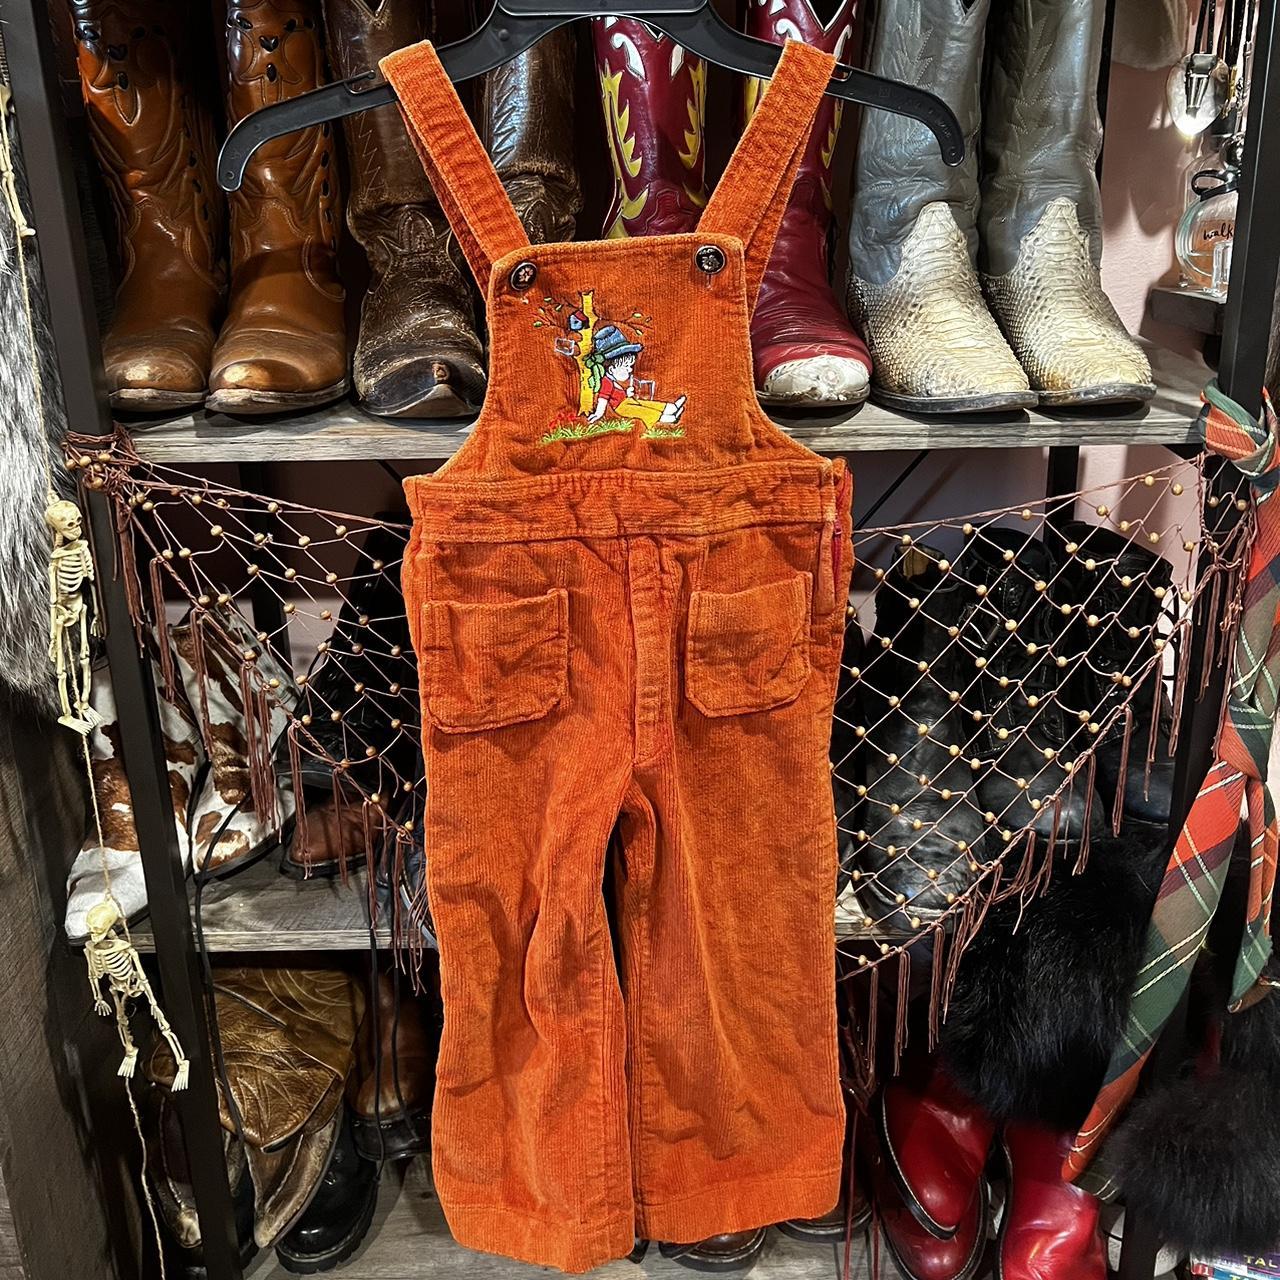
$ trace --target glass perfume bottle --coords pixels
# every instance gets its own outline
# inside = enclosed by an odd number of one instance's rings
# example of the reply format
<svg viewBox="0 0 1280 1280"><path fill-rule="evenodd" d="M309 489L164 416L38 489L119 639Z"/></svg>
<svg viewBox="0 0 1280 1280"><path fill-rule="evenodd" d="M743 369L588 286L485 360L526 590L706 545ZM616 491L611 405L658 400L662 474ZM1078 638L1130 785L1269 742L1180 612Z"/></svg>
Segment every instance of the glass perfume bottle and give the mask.
<svg viewBox="0 0 1280 1280"><path fill-rule="evenodd" d="M1188 206L1178 224L1175 235L1175 251L1185 286L1225 296L1229 277L1237 207L1239 170L1231 154L1234 148L1226 147L1217 167L1200 168L1191 179L1191 190L1196 198Z"/></svg>

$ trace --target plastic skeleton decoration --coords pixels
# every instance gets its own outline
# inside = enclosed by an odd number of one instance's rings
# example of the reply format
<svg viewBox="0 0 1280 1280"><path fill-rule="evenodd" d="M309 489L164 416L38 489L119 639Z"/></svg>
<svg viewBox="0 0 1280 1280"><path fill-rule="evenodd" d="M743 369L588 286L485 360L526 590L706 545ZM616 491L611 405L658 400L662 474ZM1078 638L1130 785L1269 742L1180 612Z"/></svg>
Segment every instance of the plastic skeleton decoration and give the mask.
<svg viewBox="0 0 1280 1280"><path fill-rule="evenodd" d="M127 1004L129 1000L146 997L153 1017L173 1054L177 1069L172 1086L173 1091L185 1090L189 1077L189 1061L155 997L136 948L117 930L122 916L114 901L105 900L90 908L86 918L91 937L84 947L95 1011L102 1016L109 1016L111 1009L103 995L101 985L103 978L107 979L116 1014L118 1032L126 1053L117 1074L131 1078L136 1068L138 1052L129 1027Z"/></svg>
<svg viewBox="0 0 1280 1280"><path fill-rule="evenodd" d="M67 500L55 500L46 508L45 521L55 536L49 567L51 633L49 655L55 666L61 710L58 722L85 735L99 722L100 718L89 704L90 679L89 612L84 589L94 581L94 568L88 543L82 535L81 514L75 503Z"/></svg>

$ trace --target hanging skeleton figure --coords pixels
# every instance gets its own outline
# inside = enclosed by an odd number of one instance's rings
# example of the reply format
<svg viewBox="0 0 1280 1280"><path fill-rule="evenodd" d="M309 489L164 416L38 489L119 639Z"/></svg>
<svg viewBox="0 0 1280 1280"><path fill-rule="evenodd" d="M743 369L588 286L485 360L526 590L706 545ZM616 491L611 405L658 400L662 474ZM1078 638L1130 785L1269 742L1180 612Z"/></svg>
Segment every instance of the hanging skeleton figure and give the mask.
<svg viewBox="0 0 1280 1280"><path fill-rule="evenodd" d="M82 534L81 514L74 501L52 500L45 511L45 521L55 535L49 569L51 633L49 655L55 666L61 711L58 722L84 735L102 721L89 703L91 668L89 609L85 591L94 581L94 567L89 546Z"/></svg>
<svg viewBox="0 0 1280 1280"><path fill-rule="evenodd" d="M131 1078L136 1068L138 1053L129 1025L127 1004L129 1000L145 997L155 1020L173 1055L177 1068L171 1090L180 1091L188 1087L189 1063L153 992L138 953L130 941L118 932L121 915L115 903L108 898L88 910L86 920L91 935L84 947L95 1011L102 1016L109 1016L111 1009L102 993L101 982L106 977L114 1005L118 1030L125 1054L117 1074Z"/></svg>

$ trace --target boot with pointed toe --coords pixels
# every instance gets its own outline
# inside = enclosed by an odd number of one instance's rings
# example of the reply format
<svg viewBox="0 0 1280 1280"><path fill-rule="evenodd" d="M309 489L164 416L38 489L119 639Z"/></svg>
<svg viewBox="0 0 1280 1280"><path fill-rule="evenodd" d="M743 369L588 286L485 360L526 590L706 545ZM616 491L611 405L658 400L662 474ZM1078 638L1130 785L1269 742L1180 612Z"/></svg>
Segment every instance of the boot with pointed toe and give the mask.
<svg viewBox="0 0 1280 1280"><path fill-rule="evenodd" d="M925 1228L906 1197L892 1167L892 1158L870 1126L864 1126L859 1135L859 1149L874 1207L874 1229L882 1231L890 1256L902 1280L972 1280L978 1271L985 1243L989 1204L987 1185L980 1171L967 1202L957 1210L955 1228L944 1236Z"/></svg>
<svg viewBox="0 0 1280 1280"><path fill-rule="evenodd" d="M869 921L909 932L943 917L972 883L988 846L988 826L975 802L981 761L974 753L972 728L959 704L958 692L968 687L973 671L956 639L966 601L964 584L938 551L916 543L886 573L875 595L876 622L866 664L857 671L857 723L853 729L853 776L862 803L850 880Z"/></svg>
<svg viewBox="0 0 1280 1280"><path fill-rule="evenodd" d="M745 1273L755 1264L763 1250L766 1237L766 1228L761 1228L717 1235L691 1244L660 1243L660 1255L689 1269L705 1273Z"/></svg>
<svg viewBox="0 0 1280 1280"><path fill-rule="evenodd" d="M1102 213L1096 166L1102 135L1096 99L1106 13L1105 0L1065 4L1057 0L994 0L989 29L990 54L982 142L984 160L980 218L982 282L991 307L1043 406L1150 400L1155 391L1148 359L1126 331L1102 288L1100 274Z"/></svg>
<svg viewBox="0 0 1280 1280"><path fill-rule="evenodd" d="M935 1055L913 1058L898 1078L888 1083L881 1092L875 1113L875 1127L888 1167L905 1204L924 1230L940 1240L952 1239L966 1227L975 1196L983 1182L984 1169L995 1133L995 1124L982 1108L953 1082Z"/></svg>
<svg viewBox="0 0 1280 1280"><path fill-rule="evenodd" d="M1029 1123L1007 1124L1002 1138L1009 1175L1009 1190L1000 1227L995 1270L996 1280L1106 1280L1107 1270L1103 1241L1099 1226L1100 1200L1062 1178L1062 1168L1071 1150L1073 1133L1058 1133Z"/></svg>
<svg viewBox="0 0 1280 1280"><path fill-rule="evenodd" d="M344 395L348 384L343 290L336 267L341 214L332 124L326 123L280 137L260 147L249 162L242 187L231 196L231 291L228 312L212 355L207 408L246 416L270 414L326 404ZM318 0L227 0L228 124L235 125L252 111L319 87L325 81Z"/></svg>
<svg viewBox="0 0 1280 1280"><path fill-rule="evenodd" d="M1128 715L1121 714L1095 745L1097 789L1109 815L1115 812L1118 795L1124 821L1161 829L1168 825L1172 808L1174 765L1168 749L1173 717L1161 659L1166 642L1157 625L1171 590L1173 565L1122 534L1083 521L1064 525L1054 545L1061 567L1055 587L1055 604L1073 613L1061 649L1072 673L1064 697L1088 741L1093 744L1102 724L1127 703Z"/></svg>
<svg viewBox="0 0 1280 1280"><path fill-rule="evenodd" d="M486 380L483 347L477 332L468 271L394 104L352 116L344 122L349 164L348 227L364 250L370 269L352 367L354 389L363 407L378 416L449 417L473 412L483 400ZM417 0L325 0L325 29L330 62L336 77L347 78L376 69L380 58L431 35L427 5Z"/></svg>
<svg viewBox="0 0 1280 1280"><path fill-rule="evenodd" d="M564 27L540 39L533 48L482 77L478 95L478 132L532 244L572 241L582 201L580 183L574 160L573 84L576 43L573 27Z"/></svg>
<svg viewBox="0 0 1280 1280"><path fill-rule="evenodd" d="M333 1149L312 1200L303 1215L279 1241L275 1248L277 1259L285 1270L293 1274L317 1274L334 1269L351 1257L367 1234L376 1207L378 1187L378 1165L360 1154L354 1141L349 1117L344 1117Z"/></svg>
<svg viewBox="0 0 1280 1280"><path fill-rule="evenodd" d="M975 147L981 120L981 70L990 0L959 4L951 0L881 0L867 29L865 64L870 71L921 86L941 97L954 110L966 135L966 157L959 167L945 166L930 131L917 122L882 111L863 112L855 174L849 238L849 306L868 343L873 361L872 395L882 403L912 412L962 412L1008 410L1036 404L1037 397L984 302L976 268L978 193L978 165Z"/></svg>
<svg viewBox="0 0 1280 1280"><path fill-rule="evenodd" d="M993 526L976 531L958 558L958 570L971 591L961 638L971 653L984 659L977 677L976 698L984 714L982 752L992 766L984 771L977 793L985 817L1008 843L1016 834L1031 828L1039 840L1065 849L1080 845L1089 811L1083 779L1071 783L1068 771L1084 745L1078 724L1069 724L1060 697L1066 676L1057 642L1063 631L1063 619L1048 596L1057 565L1048 546L1017 531Z"/></svg>
<svg viewBox="0 0 1280 1280"><path fill-rule="evenodd" d="M430 1151L430 1116L440 1024L438 991L417 994L408 981L400 982L396 974L383 971L378 977L376 1001L366 1014L361 1058L349 1092L354 1140L361 1155L375 1162L406 1159Z"/></svg>
<svg viewBox="0 0 1280 1280"><path fill-rule="evenodd" d="M704 62L641 21L625 18L599 18L591 23L606 133L614 176L614 193L605 226L606 238L685 233L694 230L707 199L705 172L705 116L706 70Z"/></svg>
<svg viewBox="0 0 1280 1280"><path fill-rule="evenodd" d="M842 112L837 100L827 96L819 108L781 222L750 324L756 389L763 403L801 407L831 407L858 404L867 397L871 357L831 289L827 251L832 231L831 168ZM797 38L847 60L856 0L842 0L834 16L824 24L807 0L754 0L748 7L747 34L776 43ZM749 77L745 89L745 117L749 119L764 92L763 81Z"/></svg>
<svg viewBox="0 0 1280 1280"><path fill-rule="evenodd" d="M113 406L143 412L196 406L205 400L212 350L225 296L226 274L222 243L226 207L214 177L215 144L211 116L192 83L184 14L160 0L74 0L72 7L80 82L95 154L111 194L117 222L122 276L102 346L107 389Z"/></svg>

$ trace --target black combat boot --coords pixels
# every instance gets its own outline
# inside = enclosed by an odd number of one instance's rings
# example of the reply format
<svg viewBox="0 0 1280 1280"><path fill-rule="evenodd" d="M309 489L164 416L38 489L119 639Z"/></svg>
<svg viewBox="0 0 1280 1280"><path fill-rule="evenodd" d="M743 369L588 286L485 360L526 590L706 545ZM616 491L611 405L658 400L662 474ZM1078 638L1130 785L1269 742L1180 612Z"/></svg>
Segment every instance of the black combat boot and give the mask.
<svg viewBox="0 0 1280 1280"><path fill-rule="evenodd" d="M1120 533L1083 522L1071 522L1055 537L1057 557L1061 567L1053 598L1060 609L1070 605L1072 616L1062 650L1070 665L1069 694L1076 720L1091 734L1128 701L1132 722L1126 751L1126 720L1121 714L1096 744L1096 786L1110 813L1114 811L1117 792L1122 785L1124 821L1165 828L1170 820L1174 765L1168 754L1172 712L1165 685L1162 652L1166 642L1156 627L1171 590L1172 565ZM1154 721L1155 751L1149 770L1146 764Z"/></svg>
<svg viewBox="0 0 1280 1280"><path fill-rule="evenodd" d="M1069 847L1080 843L1089 809L1083 777L1068 784L1068 770L1083 743L1078 724L1069 724L1059 697L1068 672L1059 643L1066 622L1048 595L1057 565L1047 545L1012 529L993 527L977 531L966 544L957 564L970 596L962 631L963 642L970 651L977 674L974 689L964 702L982 711L981 754L989 763L978 788L978 802L1007 844L1019 832L1031 827L1038 839Z"/></svg>
<svg viewBox="0 0 1280 1280"><path fill-rule="evenodd" d="M986 851L988 827L975 801L980 764L973 741L975 727L960 704L961 693L972 681L974 672L958 640L966 586L936 550L918 543L906 550L886 574L875 596L876 623L865 666L855 674L858 718L854 728L854 780L862 805L850 877L859 902L873 921L912 931L942 915L971 884Z"/></svg>

